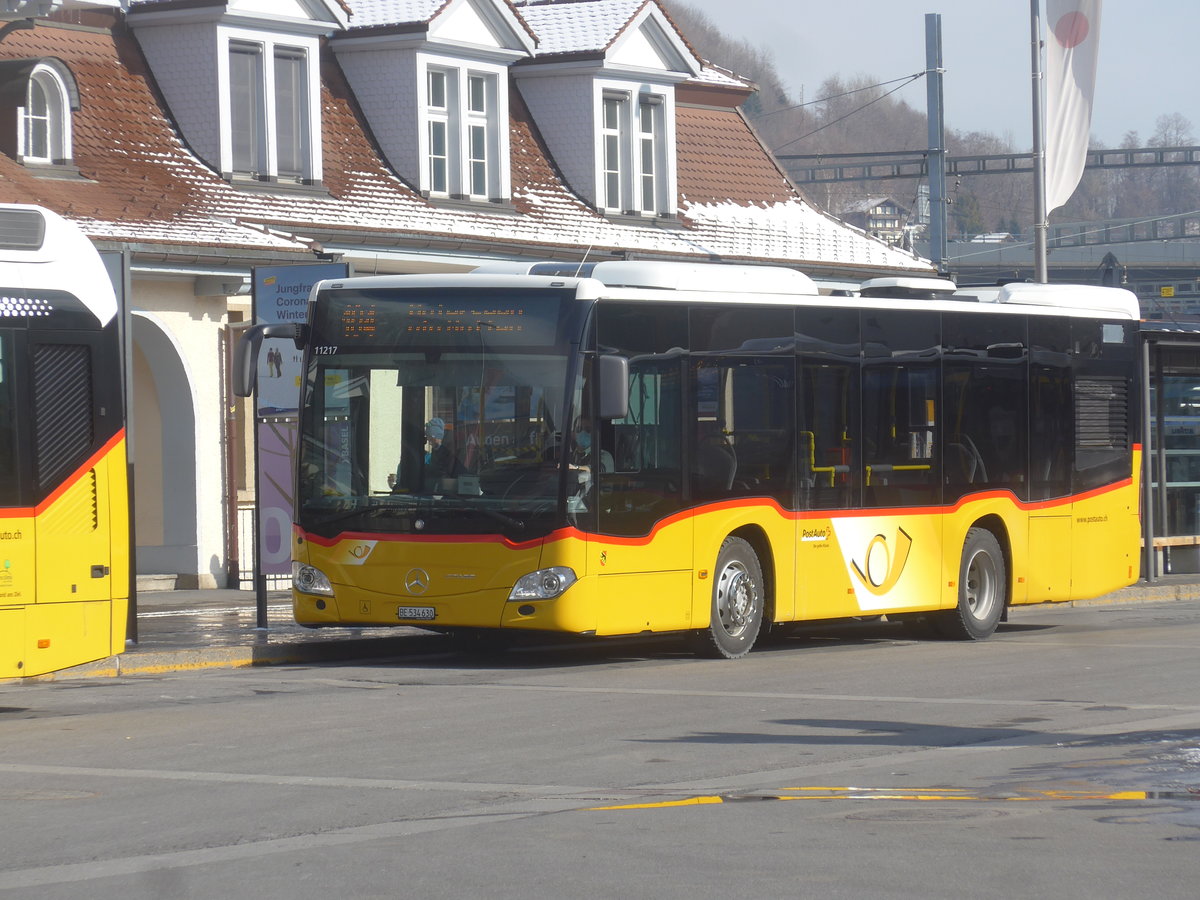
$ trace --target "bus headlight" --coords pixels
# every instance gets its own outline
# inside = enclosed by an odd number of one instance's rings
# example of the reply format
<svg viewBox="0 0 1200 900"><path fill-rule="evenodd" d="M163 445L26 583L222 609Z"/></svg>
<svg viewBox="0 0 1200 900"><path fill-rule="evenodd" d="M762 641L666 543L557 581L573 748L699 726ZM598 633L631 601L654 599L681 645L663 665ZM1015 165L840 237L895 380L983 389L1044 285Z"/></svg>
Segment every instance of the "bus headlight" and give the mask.
<svg viewBox="0 0 1200 900"><path fill-rule="evenodd" d="M552 599L560 595L578 579L575 573L570 567L549 567L526 575L517 580L509 595L508 601Z"/></svg>
<svg viewBox="0 0 1200 900"><path fill-rule="evenodd" d="M334 592L327 576L319 569L293 560L292 567L292 573L293 587L300 592L317 595L333 596Z"/></svg>

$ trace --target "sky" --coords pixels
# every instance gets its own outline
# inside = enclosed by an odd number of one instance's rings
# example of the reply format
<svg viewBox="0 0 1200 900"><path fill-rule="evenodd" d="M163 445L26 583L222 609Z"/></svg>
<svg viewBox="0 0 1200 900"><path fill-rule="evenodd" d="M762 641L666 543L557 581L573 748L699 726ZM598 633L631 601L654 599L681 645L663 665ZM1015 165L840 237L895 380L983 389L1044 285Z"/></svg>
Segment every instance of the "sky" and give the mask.
<svg viewBox="0 0 1200 900"><path fill-rule="evenodd" d="M817 100L819 87L826 77L867 75L882 83L925 69L925 14L941 14L946 127L958 131L985 131L1010 139L1020 151L1032 146L1031 0L706 0L678 0L704 13L730 39L744 40L771 52L777 71L795 99ZM1194 44L1200 32L1200 0L1107 0L1103 3L1096 95L1093 108L1092 137L1107 147L1118 147L1128 131L1137 131L1142 146L1155 133L1157 117L1178 112L1191 121L1193 133L1200 136L1200 67L1195 63ZM922 78L894 95L922 112L926 109L925 82Z"/></svg>

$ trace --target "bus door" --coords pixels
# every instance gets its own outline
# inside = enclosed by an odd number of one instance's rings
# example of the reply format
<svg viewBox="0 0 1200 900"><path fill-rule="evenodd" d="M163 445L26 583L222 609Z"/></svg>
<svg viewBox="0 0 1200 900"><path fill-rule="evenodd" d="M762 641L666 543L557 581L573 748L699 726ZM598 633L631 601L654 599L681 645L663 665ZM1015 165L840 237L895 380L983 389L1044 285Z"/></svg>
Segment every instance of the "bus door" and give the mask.
<svg viewBox="0 0 1200 900"><path fill-rule="evenodd" d="M797 580L796 619L848 617L858 613L846 558L834 526L861 505L862 477L860 419L861 377L858 311L837 309L798 310L796 327L798 356L797 429L798 512L795 537Z"/></svg>
<svg viewBox="0 0 1200 900"><path fill-rule="evenodd" d="M733 533L750 543L761 564L777 621L792 620L795 606L794 478L796 386L794 312L788 307L760 307L741 302L731 306L699 304L691 310L689 382L690 411L687 429L689 505L695 509L696 569L714 566L725 539Z"/></svg>
<svg viewBox="0 0 1200 900"><path fill-rule="evenodd" d="M1071 546L1072 530L1071 508L1068 502L1072 484L1072 450L1074 443L1074 426L1071 369L1071 325L1067 318L1031 316L1029 322L1030 346L1029 427L1029 479L1028 560L1025 569L1025 593L1030 603L1070 598L1072 577L1070 559L1066 549Z"/></svg>
<svg viewBox="0 0 1200 900"><path fill-rule="evenodd" d="M100 334L69 333L30 334L34 436L34 476L38 514L36 518L36 562L38 603L107 600L112 598L112 535L110 527L110 468L122 464L122 471L114 477L124 478L123 459L96 458L97 451L105 444L111 423L120 421L119 397L97 390L96 366L116 363L101 359Z"/></svg>
<svg viewBox="0 0 1200 900"><path fill-rule="evenodd" d="M648 629L652 621L656 630L673 630L706 625L693 623L693 517L684 514L683 418L687 328L686 309L678 305L637 304L600 304L596 326L600 351L629 357L629 415L601 425L600 454L593 465L599 490L582 501L586 507L596 506L595 533L588 535L588 575L598 575L598 627L601 634L636 633Z"/></svg>
<svg viewBox="0 0 1200 900"><path fill-rule="evenodd" d="M930 311L881 309L862 312L862 343L863 347L861 468L863 476L863 506L874 511L870 517L855 517L844 524L843 552L851 563L851 583L858 607L863 613L939 608L945 596L929 587L957 581L958 553L944 554L940 447L943 428L940 392L942 341L940 313Z"/></svg>

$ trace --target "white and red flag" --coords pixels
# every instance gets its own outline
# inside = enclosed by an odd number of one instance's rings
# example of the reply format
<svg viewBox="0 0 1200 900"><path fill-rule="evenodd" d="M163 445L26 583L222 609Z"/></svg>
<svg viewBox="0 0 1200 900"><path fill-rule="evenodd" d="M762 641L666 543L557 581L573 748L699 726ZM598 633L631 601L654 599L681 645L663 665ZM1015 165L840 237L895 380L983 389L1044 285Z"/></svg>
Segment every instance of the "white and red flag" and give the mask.
<svg viewBox="0 0 1200 900"><path fill-rule="evenodd" d="M1046 31L1045 107L1046 213L1065 204L1076 188L1084 170L1089 141L1092 109L1097 71L1101 0L1044 0Z"/></svg>

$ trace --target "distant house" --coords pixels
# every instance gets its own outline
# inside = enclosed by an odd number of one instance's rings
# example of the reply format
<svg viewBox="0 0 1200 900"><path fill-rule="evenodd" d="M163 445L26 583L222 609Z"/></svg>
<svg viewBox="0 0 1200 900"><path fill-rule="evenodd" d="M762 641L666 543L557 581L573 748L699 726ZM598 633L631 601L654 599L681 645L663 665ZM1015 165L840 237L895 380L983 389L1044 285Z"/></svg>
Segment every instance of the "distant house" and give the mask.
<svg viewBox="0 0 1200 900"><path fill-rule="evenodd" d="M907 226L912 224L912 209L889 197L875 197L863 200L842 209L840 216L844 221L861 229L870 235L894 245L903 244Z"/></svg>
<svg viewBox="0 0 1200 900"><path fill-rule="evenodd" d="M358 274L461 272L495 260L650 258L785 265L838 283L883 274L926 274L930 265L813 207L788 180L740 111L755 86L699 57L657 0L578 0L532 3L502 0L16 0L0 7L0 22L36 15L36 27L6 29L0 52L0 199L46 206L80 225L101 249L120 252L128 267L139 573L172 575L180 586L215 587L236 567L237 504L252 494L243 407L229 390L226 351L250 316L250 278L253 268L338 259Z"/></svg>

